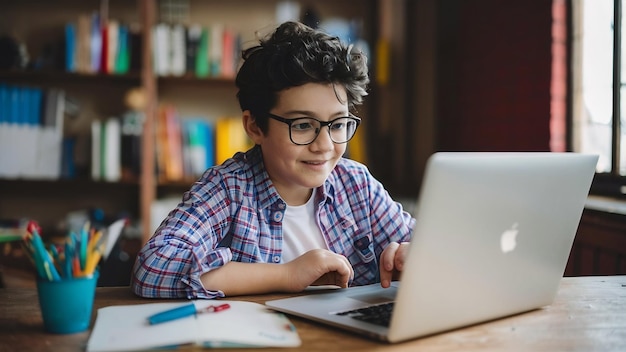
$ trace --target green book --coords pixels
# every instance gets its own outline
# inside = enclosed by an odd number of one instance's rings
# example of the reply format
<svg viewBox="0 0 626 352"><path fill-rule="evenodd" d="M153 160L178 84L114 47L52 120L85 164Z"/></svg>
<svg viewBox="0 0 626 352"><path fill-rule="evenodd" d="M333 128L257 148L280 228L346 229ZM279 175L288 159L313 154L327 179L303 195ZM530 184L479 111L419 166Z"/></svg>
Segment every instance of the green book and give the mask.
<svg viewBox="0 0 626 352"><path fill-rule="evenodd" d="M195 72L197 77L207 77L209 74L209 63L208 59L209 41L209 33L207 28L203 26L197 53L196 58Z"/></svg>

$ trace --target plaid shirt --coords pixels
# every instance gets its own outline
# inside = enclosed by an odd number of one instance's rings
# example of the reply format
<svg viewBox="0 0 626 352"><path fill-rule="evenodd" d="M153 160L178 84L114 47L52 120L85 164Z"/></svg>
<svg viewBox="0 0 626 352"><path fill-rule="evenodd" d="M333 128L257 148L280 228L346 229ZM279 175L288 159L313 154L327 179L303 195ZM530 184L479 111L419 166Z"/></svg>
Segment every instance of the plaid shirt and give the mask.
<svg viewBox="0 0 626 352"><path fill-rule="evenodd" d="M244 153L239 153L219 166L210 168L183 196L182 202L170 213L140 252L135 263L132 287L136 294L145 297L164 297L211 298L224 297L224 292L204 289L199 276L232 260L242 262L281 263L282 233L282 220L286 206L274 187L264 167L260 147L255 147ZM330 250L345 256L353 266L355 276L351 286L379 282L378 259L383 249L391 242L409 241L415 220L397 203L363 165L348 159L341 159L322 186L316 190L316 215L319 225Z"/></svg>

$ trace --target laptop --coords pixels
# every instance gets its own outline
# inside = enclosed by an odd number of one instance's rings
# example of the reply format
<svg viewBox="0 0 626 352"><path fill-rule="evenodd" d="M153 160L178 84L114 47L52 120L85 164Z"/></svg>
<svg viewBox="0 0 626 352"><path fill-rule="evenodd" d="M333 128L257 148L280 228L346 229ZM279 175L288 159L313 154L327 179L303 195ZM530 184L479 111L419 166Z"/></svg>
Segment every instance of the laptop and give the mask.
<svg viewBox="0 0 626 352"><path fill-rule="evenodd" d="M537 309L551 304L559 287L588 194L598 158L594 155L538 152L518 153L498 152L458 153L440 152L432 155L428 160L415 214L416 222L405 267L399 280L386 290L378 284L332 290L323 290L296 297L266 301L266 306L277 311L305 318L392 343L434 334ZM384 310L390 311L389 318L377 321ZM380 311L371 316L367 312L371 309Z"/></svg>

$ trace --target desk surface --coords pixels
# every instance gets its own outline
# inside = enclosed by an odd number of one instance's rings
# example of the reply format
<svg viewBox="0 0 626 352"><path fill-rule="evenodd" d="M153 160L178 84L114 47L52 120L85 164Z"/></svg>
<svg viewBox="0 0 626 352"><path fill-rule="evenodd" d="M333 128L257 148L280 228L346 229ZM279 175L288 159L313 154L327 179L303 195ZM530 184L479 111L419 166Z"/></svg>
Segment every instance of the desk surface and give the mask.
<svg viewBox="0 0 626 352"><path fill-rule="evenodd" d="M309 350L342 351L346 350L389 351L421 350L426 351L456 351L460 350L505 351L626 351L626 276L599 276L589 277L563 278L559 291L552 305L530 312L449 332L394 345L384 344L298 318L291 318L299 333L303 343L300 349ZM8 289L0 289L0 351L84 351L90 332L67 335L55 335L44 333L35 289ZM113 305L147 303L155 301L134 296L127 287L97 288L93 317L97 308ZM267 300L288 296L281 294L245 296L230 299L247 300L262 303Z"/></svg>

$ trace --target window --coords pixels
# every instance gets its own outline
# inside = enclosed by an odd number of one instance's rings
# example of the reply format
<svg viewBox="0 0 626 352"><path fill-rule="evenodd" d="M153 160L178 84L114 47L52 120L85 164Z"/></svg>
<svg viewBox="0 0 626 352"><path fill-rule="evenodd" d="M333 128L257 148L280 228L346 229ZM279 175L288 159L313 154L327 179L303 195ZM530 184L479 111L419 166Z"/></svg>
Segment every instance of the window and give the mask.
<svg viewBox="0 0 626 352"><path fill-rule="evenodd" d="M623 13L622 0L572 0L572 7L572 97L572 146L574 151L600 155L592 192L614 195L626 195L626 52L622 53L626 46L621 39L626 33L621 19L625 17Z"/></svg>

